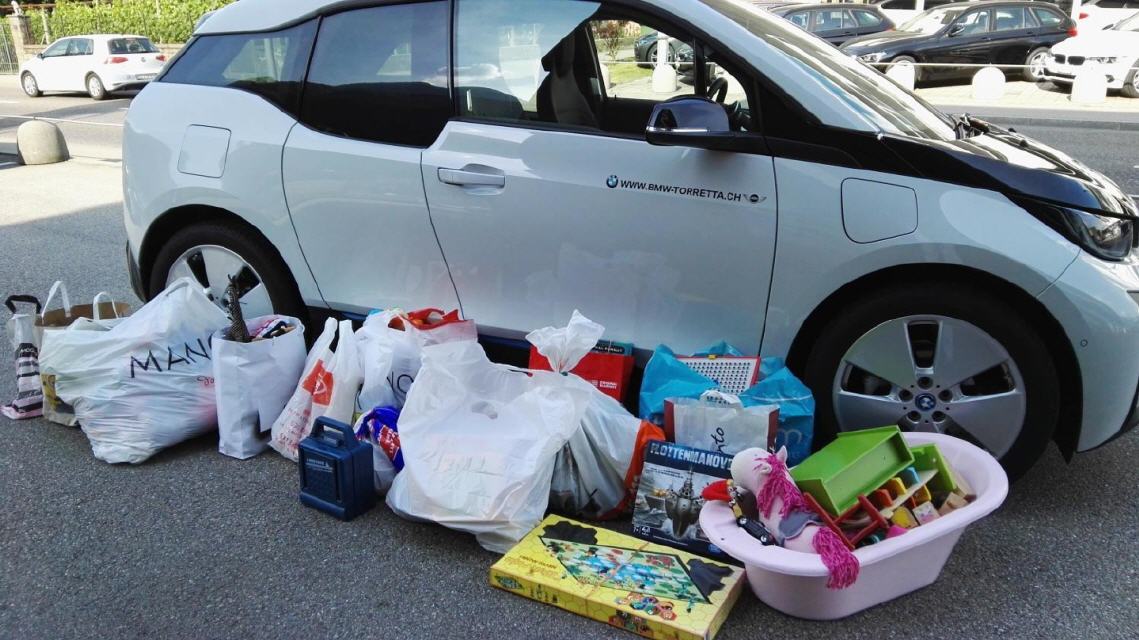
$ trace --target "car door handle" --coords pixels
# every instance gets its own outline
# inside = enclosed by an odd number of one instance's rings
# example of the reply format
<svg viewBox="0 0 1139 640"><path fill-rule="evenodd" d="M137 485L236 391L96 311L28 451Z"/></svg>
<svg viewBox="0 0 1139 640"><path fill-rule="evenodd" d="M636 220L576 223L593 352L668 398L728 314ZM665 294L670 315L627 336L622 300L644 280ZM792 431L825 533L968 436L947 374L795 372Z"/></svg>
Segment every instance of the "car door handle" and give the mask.
<svg viewBox="0 0 1139 640"><path fill-rule="evenodd" d="M505 186L505 176L501 174L489 173L487 169L481 170L438 168L438 177L441 182L451 185L462 186L495 187L501 188Z"/></svg>

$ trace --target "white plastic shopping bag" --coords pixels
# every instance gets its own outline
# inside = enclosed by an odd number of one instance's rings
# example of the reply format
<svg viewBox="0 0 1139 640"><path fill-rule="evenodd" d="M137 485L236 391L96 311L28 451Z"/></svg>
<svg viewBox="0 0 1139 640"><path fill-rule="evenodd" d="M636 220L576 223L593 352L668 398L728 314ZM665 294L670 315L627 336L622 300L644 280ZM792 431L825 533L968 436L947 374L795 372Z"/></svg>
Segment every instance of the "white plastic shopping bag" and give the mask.
<svg viewBox="0 0 1139 640"><path fill-rule="evenodd" d="M547 508L555 455L578 427L588 396L578 385L566 385L559 374L539 371L531 372L491 363L479 343L462 340L424 348L422 367L397 424L404 464L387 495L387 504L402 517L439 523L453 529L473 533L482 547L503 554L541 521Z"/></svg>
<svg viewBox="0 0 1139 640"><path fill-rule="evenodd" d="M5 304L11 314L6 324L6 333L13 349L16 377L16 394L12 401L0 407L0 413L9 419L18 420L42 416L43 399L39 365L39 342L36 337L35 322L41 310L40 302L32 295L12 295L7 298ZM33 305L34 313L20 313L16 303Z"/></svg>
<svg viewBox="0 0 1139 640"><path fill-rule="evenodd" d="M360 382L359 359L356 340L351 321L347 320L338 323L330 317L306 359L302 377L281 413L272 426L270 446L287 458L294 461L298 459L297 448L301 440L308 436L316 419L323 416L351 425ZM339 337L335 351L331 344Z"/></svg>
<svg viewBox="0 0 1139 640"><path fill-rule="evenodd" d="M272 426L289 400L303 372L306 356L303 324L298 319L284 316L267 316L246 321L247 330L254 336L262 326L282 322L291 329L280 336L244 343L225 339L225 328L213 334L213 365L217 402L219 441L219 453L239 459L245 459L258 455L268 447Z"/></svg>
<svg viewBox="0 0 1139 640"><path fill-rule="evenodd" d="M766 450L773 444L778 425L778 407L774 405L759 405L744 407L738 396L714 390L708 390L699 399L685 398L671 399L674 436L677 444L733 455L745 449L756 447Z"/></svg>
<svg viewBox="0 0 1139 640"><path fill-rule="evenodd" d="M620 402L599 390L587 381L569 372L590 352L604 333L604 327L590 320L575 309L568 326L560 328L548 327L530 332L526 337L549 362L552 370L562 375L563 383L581 389L589 398L578 427L557 456L551 487L550 506L561 512L590 519L618 518L631 505L642 463L644 447L650 439L664 439L664 433L656 426L642 421L628 412Z"/></svg>
<svg viewBox="0 0 1139 640"><path fill-rule="evenodd" d="M210 301L200 287L189 278L181 278L131 316L104 330L72 330L44 333L43 357L52 363L56 391L62 401L71 404L97 458L112 463L140 463L159 450L213 429L217 421L210 339L213 333L228 322L224 313Z"/></svg>

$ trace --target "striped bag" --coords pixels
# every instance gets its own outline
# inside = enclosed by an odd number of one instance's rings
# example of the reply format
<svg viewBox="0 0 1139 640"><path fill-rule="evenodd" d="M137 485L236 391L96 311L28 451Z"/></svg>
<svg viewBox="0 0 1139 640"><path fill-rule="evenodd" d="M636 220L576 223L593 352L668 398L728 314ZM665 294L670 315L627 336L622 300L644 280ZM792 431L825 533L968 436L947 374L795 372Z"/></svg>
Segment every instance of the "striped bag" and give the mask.
<svg viewBox="0 0 1139 640"><path fill-rule="evenodd" d="M24 295L12 295L6 300L5 305L13 315L7 320L6 331L15 353L17 394L11 403L0 406L0 413L10 419L17 420L42 416L43 400L38 358L39 350L36 338L35 322L41 310L40 302L34 296ZM16 303L34 305L34 313L18 313Z"/></svg>

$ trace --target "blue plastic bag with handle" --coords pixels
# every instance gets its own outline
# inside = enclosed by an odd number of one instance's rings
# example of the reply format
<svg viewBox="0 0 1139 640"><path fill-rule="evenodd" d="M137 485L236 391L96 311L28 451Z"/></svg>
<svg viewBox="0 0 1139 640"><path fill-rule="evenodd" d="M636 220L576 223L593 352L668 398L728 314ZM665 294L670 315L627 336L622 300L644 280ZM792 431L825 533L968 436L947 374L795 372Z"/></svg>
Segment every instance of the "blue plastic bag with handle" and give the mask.
<svg viewBox="0 0 1139 640"><path fill-rule="evenodd" d="M782 358L763 358L759 382L738 395L745 407L771 403L780 407L779 424L775 446L788 448L788 465L794 466L810 455L813 437L814 399L809 389L791 373ZM645 368L639 399L639 417L663 425L664 402L669 398L698 398L706 391L718 387L715 381L695 371L679 360L670 348L660 344ZM743 354L726 342L720 342L694 355L739 356Z"/></svg>

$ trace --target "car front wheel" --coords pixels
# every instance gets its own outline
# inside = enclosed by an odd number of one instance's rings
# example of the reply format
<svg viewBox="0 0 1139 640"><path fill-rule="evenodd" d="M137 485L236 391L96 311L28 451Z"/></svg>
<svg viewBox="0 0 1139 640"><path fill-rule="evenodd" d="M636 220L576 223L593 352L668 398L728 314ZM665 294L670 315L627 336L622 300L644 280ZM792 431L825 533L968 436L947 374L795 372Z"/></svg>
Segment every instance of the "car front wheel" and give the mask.
<svg viewBox="0 0 1139 640"><path fill-rule="evenodd" d="M38 83L34 76L29 72L25 72L21 78L21 85L26 95L33 98L40 97L42 93L38 86Z"/></svg>
<svg viewBox="0 0 1139 640"><path fill-rule="evenodd" d="M307 312L288 268L281 257L270 245L240 224L222 221L214 221L187 227L175 233L159 251L149 278L149 291L151 298L179 278L189 277L201 286L212 300L220 306L231 280L236 284L244 316L248 319L271 314L283 314L307 320Z"/></svg>
<svg viewBox="0 0 1139 640"><path fill-rule="evenodd" d="M1124 85L1121 91L1122 95L1129 98L1139 98L1139 61L1137 61L1128 74L1125 79Z"/></svg>
<svg viewBox="0 0 1139 640"><path fill-rule="evenodd" d="M816 443L825 444L839 431L898 424L903 430L947 433L971 441L996 456L1012 478L1020 477L1041 455L1050 440L1058 420L1060 387L1055 367L1042 339L1017 311L999 297L957 283L930 283L899 285L861 297L845 309L825 328L808 356L804 379L817 397Z"/></svg>

